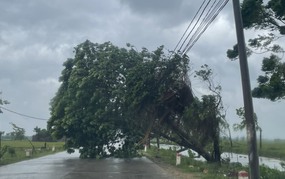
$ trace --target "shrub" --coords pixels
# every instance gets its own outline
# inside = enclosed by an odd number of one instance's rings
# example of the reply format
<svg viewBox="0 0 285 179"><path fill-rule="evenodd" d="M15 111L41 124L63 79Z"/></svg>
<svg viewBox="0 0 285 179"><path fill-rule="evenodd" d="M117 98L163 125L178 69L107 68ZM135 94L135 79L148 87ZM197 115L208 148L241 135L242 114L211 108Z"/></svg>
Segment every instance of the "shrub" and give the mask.
<svg viewBox="0 0 285 179"><path fill-rule="evenodd" d="M16 155L16 151L14 147L8 147L8 152L11 157L15 156Z"/></svg>
<svg viewBox="0 0 285 179"><path fill-rule="evenodd" d="M7 151L8 147L6 146L4 146L0 151L0 160L2 158Z"/></svg>
<svg viewBox="0 0 285 179"><path fill-rule="evenodd" d="M263 165L260 167L260 171L261 179L284 179L285 177L285 172L277 171L279 170L272 169L266 166Z"/></svg>

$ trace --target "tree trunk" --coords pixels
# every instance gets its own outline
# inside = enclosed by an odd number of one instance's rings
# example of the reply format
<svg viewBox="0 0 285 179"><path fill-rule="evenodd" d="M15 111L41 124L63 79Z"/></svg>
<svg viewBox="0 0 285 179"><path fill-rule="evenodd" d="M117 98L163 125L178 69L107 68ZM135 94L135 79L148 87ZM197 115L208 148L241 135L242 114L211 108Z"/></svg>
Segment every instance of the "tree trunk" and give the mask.
<svg viewBox="0 0 285 179"><path fill-rule="evenodd" d="M217 109L216 107L212 109L212 114L210 119L212 124L212 131L213 141L214 157L213 155L215 162L219 162L221 161L220 144L220 134L219 123L219 119L217 117Z"/></svg>
<svg viewBox="0 0 285 179"><path fill-rule="evenodd" d="M156 137L157 148L160 149L160 145L159 136Z"/></svg>
<svg viewBox="0 0 285 179"><path fill-rule="evenodd" d="M215 162L214 157L210 155L210 153L206 151L201 147L198 144L194 145L189 142L189 140L186 140L180 137L179 139L174 138L167 135L161 133L161 136L173 142L174 142L179 145L192 150L198 153L198 155L202 156L206 161L211 162Z"/></svg>
<svg viewBox="0 0 285 179"><path fill-rule="evenodd" d="M219 138L218 137L220 136L216 136L213 142L214 154L214 158L215 162L220 162L221 160L221 155L220 151Z"/></svg>

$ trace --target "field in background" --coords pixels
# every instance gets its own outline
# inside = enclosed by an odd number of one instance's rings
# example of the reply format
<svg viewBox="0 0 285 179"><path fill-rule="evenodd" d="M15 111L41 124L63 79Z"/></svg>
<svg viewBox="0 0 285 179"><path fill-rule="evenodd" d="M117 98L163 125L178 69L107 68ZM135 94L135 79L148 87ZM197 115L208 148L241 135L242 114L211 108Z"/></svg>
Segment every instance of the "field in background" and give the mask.
<svg viewBox="0 0 285 179"><path fill-rule="evenodd" d="M258 141L258 146L259 156L260 156L285 160L285 140L275 139L277 140L263 140L261 143L261 147L259 142ZM233 146L231 149L230 145L231 147L229 140L222 140L222 151L225 152L232 152L242 154L247 154L248 152L247 144L246 140L233 140Z"/></svg>
<svg viewBox="0 0 285 179"><path fill-rule="evenodd" d="M47 155L64 150L64 142L33 142L26 140L22 140L24 141L1 141L1 150L5 150L6 147L6 152L2 157L0 160L0 166L17 162L28 159L35 158Z"/></svg>

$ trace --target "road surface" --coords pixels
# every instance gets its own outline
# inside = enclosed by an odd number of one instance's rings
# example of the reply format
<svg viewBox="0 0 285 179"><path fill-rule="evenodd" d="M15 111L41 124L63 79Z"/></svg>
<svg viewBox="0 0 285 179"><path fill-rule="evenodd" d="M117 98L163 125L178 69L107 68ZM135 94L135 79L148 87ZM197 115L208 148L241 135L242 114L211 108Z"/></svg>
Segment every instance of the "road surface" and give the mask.
<svg viewBox="0 0 285 179"><path fill-rule="evenodd" d="M0 167L0 179L86 179L90 178L95 179L141 179L167 179L174 178L169 176L167 172L154 163L148 159L144 157L140 158L128 159L119 159L111 158L98 160L92 159L79 159L79 153L69 154L65 152L61 152L59 153L35 159L28 160Z"/></svg>

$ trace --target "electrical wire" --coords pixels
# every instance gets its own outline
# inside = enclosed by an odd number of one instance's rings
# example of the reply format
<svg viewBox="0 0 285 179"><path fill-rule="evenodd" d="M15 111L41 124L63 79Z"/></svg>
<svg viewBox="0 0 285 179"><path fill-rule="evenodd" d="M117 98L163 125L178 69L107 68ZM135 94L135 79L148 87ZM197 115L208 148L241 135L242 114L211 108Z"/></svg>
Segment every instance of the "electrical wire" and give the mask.
<svg viewBox="0 0 285 179"><path fill-rule="evenodd" d="M8 109L1 106L0 105L0 109L3 109L4 110L18 115L21 116L33 119L39 120L43 120L47 121L48 119L41 118L35 117L28 115L13 111L13 110Z"/></svg>
<svg viewBox="0 0 285 179"><path fill-rule="evenodd" d="M183 39L185 35L191 26L194 21L194 20L202 8L204 4L206 1L206 0L203 1L203 2L194 16L194 17L189 24L186 29L179 41L175 47L173 51L175 52L179 45ZM183 46L183 45L184 44L180 45Z"/></svg>
<svg viewBox="0 0 285 179"><path fill-rule="evenodd" d="M198 18L198 19L195 24L192 28L192 30L190 31L185 39L182 44L180 48L179 49L180 52L181 50L187 39L188 39L195 28L196 26L199 22L203 14L208 6L210 2L209 0L208 2L203 9L199 17ZM193 21L195 18L194 16Z"/></svg>
<svg viewBox="0 0 285 179"><path fill-rule="evenodd" d="M226 1L220 1L221 3L216 5L214 10L212 11L214 11L209 18L206 19L208 20L203 26L202 25L200 29L195 32L197 32L193 38L192 41L190 41L189 45L185 49L183 53L183 54L188 53L199 39L201 36L206 30L209 26L215 19L218 15L228 2L228 0L224 0Z"/></svg>
<svg viewBox="0 0 285 179"><path fill-rule="evenodd" d="M204 0L200 7L183 34L176 46L173 52L175 53L176 50L181 42L183 41L183 42L180 46L179 50L176 52L182 55L183 55L189 52L199 39L209 26L215 19L228 2L230 0L219 0L217 3L217 0L216 0L212 3L210 7L208 7L211 1L212 0L208 0L207 4L206 1ZM196 22L192 27L192 25L195 20L196 20ZM188 41L189 42L185 45L186 41ZM189 32L189 30L191 26L191 30ZM197 17L198 15L198 17L197 21L196 19ZM186 35L187 31L188 33L186 37Z"/></svg>
<svg viewBox="0 0 285 179"><path fill-rule="evenodd" d="M198 35L206 24L207 26L207 24L209 20L209 19L213 13L214 9L213 11L213 6L214 8L215 9L217 7L217 3L215 7L214 6L215 5L216 1L217 0L215 0L211 6L208 10L207 14L204 17L198 28L196 30L194 34L189 41L183 51L184 54L186 50L196 38L197 37L197 33Z"/></svg>
<svg viewBox="0 0 285 179"><path fill-rule="evenodd" d="M199 38L215 18L218 14L219 10L223 3L221 0L215 5L216 6L212 9L211 7L208 11L208 12L203 20L204 21L200 23L200 25L195 32L195 33L189 41L185 48L184 47L183 54L184 54L188 52L193 46L197 41ZM213 8L215 1L212 6ZM225 0L224 2L226 2Z"/></svg>

